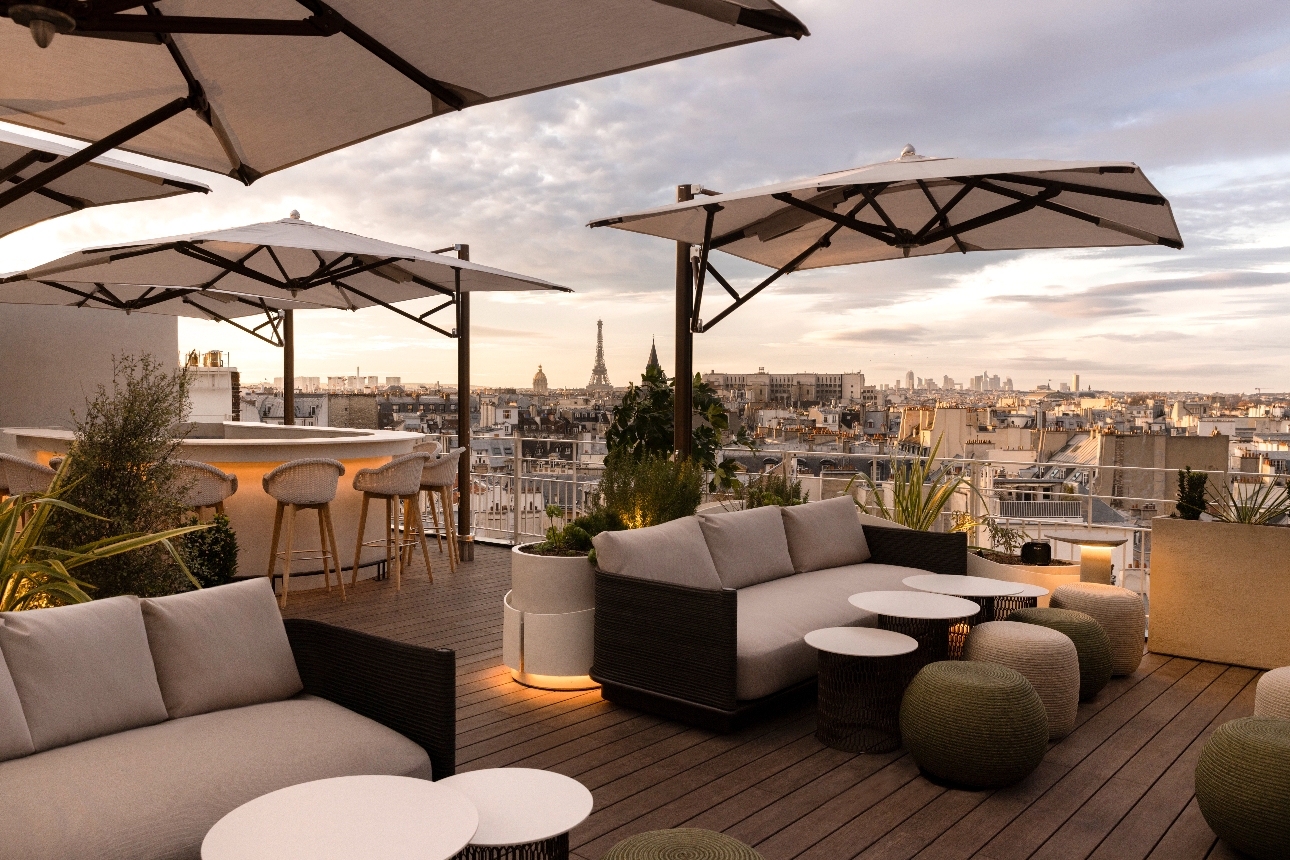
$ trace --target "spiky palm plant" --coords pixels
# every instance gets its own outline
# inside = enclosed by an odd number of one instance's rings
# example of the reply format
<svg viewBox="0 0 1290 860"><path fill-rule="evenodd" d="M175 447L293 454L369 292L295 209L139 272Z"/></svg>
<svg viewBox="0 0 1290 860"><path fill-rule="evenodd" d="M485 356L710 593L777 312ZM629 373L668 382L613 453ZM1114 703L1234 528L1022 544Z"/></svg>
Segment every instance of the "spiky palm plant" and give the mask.
<svg viewBox="0 0 1290 860"><path fill-rule="evenodd" d="M875 504L874 514L915 530L930 531L958 489L966 486L971 493L977 490L965 476L954 477L948 469L935 465L941 441L939 437L928 457L914 457L907 460L892 458L891 463L892 504L889 508L877 483L867 473L859 475L866 483Z"/></svg>

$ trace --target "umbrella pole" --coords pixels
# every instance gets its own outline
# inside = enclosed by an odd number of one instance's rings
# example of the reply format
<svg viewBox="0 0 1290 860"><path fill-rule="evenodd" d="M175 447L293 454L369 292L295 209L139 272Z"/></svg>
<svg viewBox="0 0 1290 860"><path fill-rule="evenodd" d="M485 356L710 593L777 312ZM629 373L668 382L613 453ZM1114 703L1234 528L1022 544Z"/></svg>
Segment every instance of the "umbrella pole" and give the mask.
<svg viewBox="0 0 1290 860"><path fill-rule="evenodd" d="M288 426L294 426L294 337L293 311L287 308L283 313L283 357L284 379L283 398L284 404L283 425Z"/></svg>
<svg viewBox="0 0 1290 860"><path fill-rule="evenodd" d="M692 278L693 270L690 258L690 243L676 242L675 358L674 446L680 458L689 459L692 451L693 401L692 391L693 369L693 334L691 328L693 309ZM693 200L691 185L677 185L677 202Z"/></svg>
<svg viewBox="0 0 1290 860"><path fill-rule="evenodd" d="M460 561L473 561L473 543L470 539L472 491L471 470L470 347L470 294L460 290L460 273L458 269L458 322L457 326L458 356L458 446L463 448L458 469L458 488L459 494L457 531ZM457 246L458 259L469 260L469 245L462 244Z"/></svg>

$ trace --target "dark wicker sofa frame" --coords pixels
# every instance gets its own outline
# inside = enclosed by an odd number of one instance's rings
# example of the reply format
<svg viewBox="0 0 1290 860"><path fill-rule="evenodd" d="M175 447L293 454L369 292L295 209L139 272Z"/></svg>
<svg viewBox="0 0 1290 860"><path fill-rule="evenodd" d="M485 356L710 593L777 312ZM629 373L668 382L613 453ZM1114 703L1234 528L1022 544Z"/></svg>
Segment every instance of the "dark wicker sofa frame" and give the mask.
<svg viewBox="0 0 1290 860"><path fill-rule="evenodd" d="M456 750L455 652L450 649L436 649L402 643L312 620L287 618L284 623L305 693L322 697L395 730L424 748L431 761L434 780L454 775Z"/></svg>
<svg viewBox="0 0 1290 860"><path fill-rule="evenodd" d="M734 589L706 590L610 574L597 569L595 576L596 614L592 678L602 685L602 696L610 701L716 731L729 731L757 716L801 698L815 689L814 678L756 701L739 701L736 697L737 593ZM898 565L944 574L966 575L966 534L944 534L864 525L864 532L874 563Z"/></svg>

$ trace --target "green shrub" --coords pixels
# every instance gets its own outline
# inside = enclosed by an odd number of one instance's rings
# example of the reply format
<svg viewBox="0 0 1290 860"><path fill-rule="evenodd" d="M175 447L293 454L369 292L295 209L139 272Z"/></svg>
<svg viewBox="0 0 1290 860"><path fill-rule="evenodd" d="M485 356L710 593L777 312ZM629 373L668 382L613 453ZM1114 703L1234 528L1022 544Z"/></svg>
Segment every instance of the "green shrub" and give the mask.
<svg viewBox="0 0 1290 860"><path fill-rule="evenodd" d="M679 461L655 454L647 454L637 459L627 451L610 451L599 486L599 499L589 514L602 522L608 520L623 528L642 528L693 515L703 496L703 471L693 460Z"/></svg>
<svg viewBox="0 0 1290 860"><path fill-rule="evenodd" d="M803 492L800 480L788 481L783 475L773 472L757 476L746 485L736 484L734 490L735 497L744 501L746 508L753 508L776 505L781 506L792 506L806 503L809 499L809 492Z"/></svg>
<svg viewBox="0 0 1290 860"><path fill-rule="evenodd" d="M1194 472L1189 466L1184 470L1178 470L1177 516L1183 519L1192 520L1198 520L1201 514L1205 512L1207 504L1206 497L1206 488L1208 477L1206 472Z"/></svg>
<svg viewBox="0 0 1290 860"><path fill-rule="evenodd" d="M238 566L238 546L235 532L230 527L228 517L218 513L207 529L188 534L176 541L176 548L193 576L203 588L217 586L231 582L236 577ZM190 518L190 523L197 524L196 516Z"/></svg>
<svg viewBox="0 0 1290 860"><path fill-rule="evenodd" d="M168 371L151 355L114 358L112 391L102 386L76 421L75 439L66 464L64 501L97 516L91 519L62 509L51 515L45 536L49 545L67 550L111 536L163 532L183 525L188 513L181 500L185 489L171 460L177 448L176 429L185 420L188 378L183 370ZM155 544L134 552L93 561L78 570L78 577L93 587L94 598L133 594L143 597L166 595L193 588L192 582L163 546Z"/></svg>

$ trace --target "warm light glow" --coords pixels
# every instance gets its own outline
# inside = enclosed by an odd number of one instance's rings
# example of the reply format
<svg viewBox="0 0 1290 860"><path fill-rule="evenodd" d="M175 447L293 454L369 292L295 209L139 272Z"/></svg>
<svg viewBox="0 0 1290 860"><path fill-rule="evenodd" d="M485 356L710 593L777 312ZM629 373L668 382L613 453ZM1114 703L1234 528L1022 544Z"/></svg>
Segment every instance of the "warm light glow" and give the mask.
<svg viewBox="0 0 1290 860"><path fill-rule="evenodd" d="M601 686L588 676L564 676L542 675L524 673L513 669L511 673L514 680L522 685L538 689L557 691L574 691L596 689Z"/></svg>

